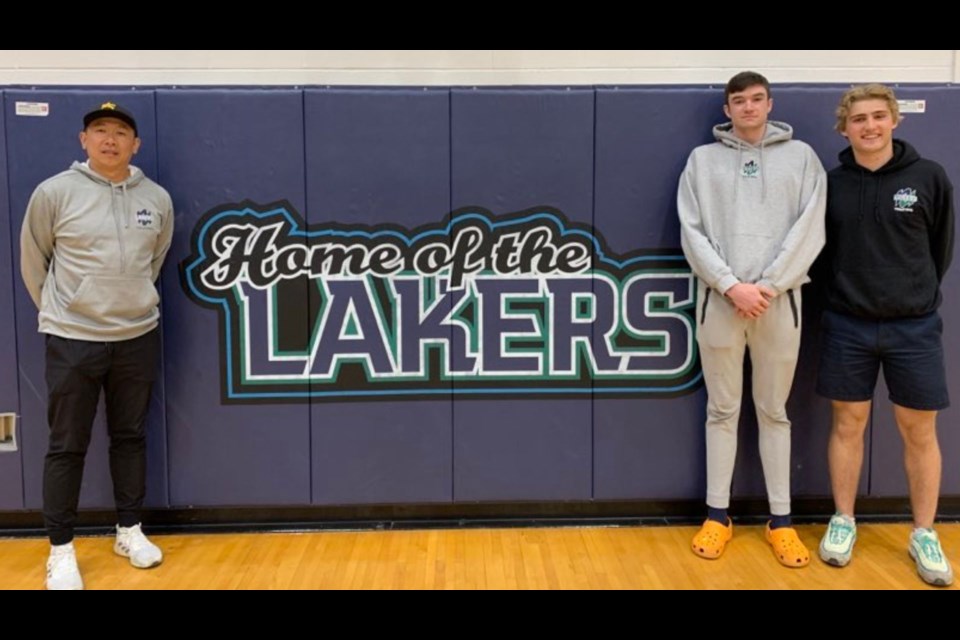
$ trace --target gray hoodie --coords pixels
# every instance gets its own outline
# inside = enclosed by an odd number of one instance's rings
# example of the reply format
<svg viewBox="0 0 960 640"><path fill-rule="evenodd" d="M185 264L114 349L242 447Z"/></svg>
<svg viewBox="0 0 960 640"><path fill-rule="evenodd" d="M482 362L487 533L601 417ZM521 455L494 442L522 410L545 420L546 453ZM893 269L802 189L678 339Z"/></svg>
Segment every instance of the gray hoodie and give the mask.
<svg viewBox="0 0 960 640"><path fill-rule="evenodd" d="M695 148L691 154L680 180L678 199L682 246L686 257L696 275L709 287L723 293L738 283L762 284L781 294L810 281L806 273L825 244L826 175L818 157L808 144L792 139L793 129L784 122L768 121L764 137L757 146L735 137L732 123L718 125L712 129L717 142Z"/></svg>
<svg viewBox="0 0 960 640"><path fill-rule="evenodd" d="M105 342L128 340L144 335L157 327L159 295L154 285L171 242L174 223L172 202L168 193L132 165L130 177L120 183L113 183L93 171L84 163L74 162L70 169L47 179L36 188L29 202L21 234L21 270L26 287L39 310L39 332L71 339Z"/></svg>

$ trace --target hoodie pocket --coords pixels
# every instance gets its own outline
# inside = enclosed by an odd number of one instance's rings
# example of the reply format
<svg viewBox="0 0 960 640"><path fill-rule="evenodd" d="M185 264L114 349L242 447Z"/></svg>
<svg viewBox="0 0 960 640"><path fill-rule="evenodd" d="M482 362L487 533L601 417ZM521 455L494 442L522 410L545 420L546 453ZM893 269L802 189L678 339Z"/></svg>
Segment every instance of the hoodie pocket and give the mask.
<svg viewBox="0 0 960 640"><path fill-rule="evenodd" d="M111 320L137 320L151 313L159 302L159 296L151 280L147 277L127 277L91 275L85 277L66 310L94 319Z"/></svg>

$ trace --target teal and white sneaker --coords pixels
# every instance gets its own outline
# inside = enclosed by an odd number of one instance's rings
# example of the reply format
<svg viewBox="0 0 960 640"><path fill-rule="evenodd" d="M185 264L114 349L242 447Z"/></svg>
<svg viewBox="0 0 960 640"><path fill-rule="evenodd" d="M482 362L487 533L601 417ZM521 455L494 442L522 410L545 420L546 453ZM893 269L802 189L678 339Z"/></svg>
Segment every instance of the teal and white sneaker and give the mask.
<svg viewBox="0 0 960 640"><path fill-rule="evenodd" d="M857 536L855 520L851 517L838 513L830 518L827 530L820 543L819 550L819 555L822 561L833 566L844 567L851 561L852 552Z"/></svg>
<svg viewBox="0 0 960 640"><path fill-rule="evenodd" d="M938 535L933 529L916 528L911 535L909 549L910 556L915 560L919 575L927 583L936 586L950 586L953 582L953 574L952 567L942 551Z"/></svg>

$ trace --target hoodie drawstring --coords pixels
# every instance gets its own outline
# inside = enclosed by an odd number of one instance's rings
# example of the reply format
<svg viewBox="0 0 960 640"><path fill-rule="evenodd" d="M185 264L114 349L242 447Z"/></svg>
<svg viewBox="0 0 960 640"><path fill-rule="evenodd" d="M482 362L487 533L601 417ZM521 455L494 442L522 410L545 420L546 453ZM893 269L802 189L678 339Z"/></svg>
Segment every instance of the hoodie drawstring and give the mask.
<svg viewBox="0 0 960 640"><path fill-rule="evenodd" d="M734 205L736 205L738 198L740 179L741 179L742 165L743 145L738 142L737 147L738 154L737 155L735 167L734 183L735 187L733 197Z"/></svg>
<svg viewBox="0 0 960 640"><path fill-rule="evenodd" d="M859 182L858 209L858 222L862 223L865 216L865 198L866 182L865 177L866 171L862 169L858 172ZM877 174L877 180L876 191L873 206L873 216L876 222L881 223L881 218L880 211L883 180L883 174Z"/></svg>
<svg viewBox="0 0 960 640"><path fill-rule="evenodd" d="M881 217L879 212L881 195L883 180L883 176L882 174L878 176L878 181L876 194L873 211L876 222L881 222Z"/></svg>
<svg viewBox="0 0 960 640"><path fill-rule="evenodd" d="M759 154L759 166L761 181L761 202L765 202L766 188L765 176L764 161L764 152L766 139L765 138L761 140Z"/></svg>
<svg viewBox="0 0 960 640"><path fill-rule="evenodd" d="M124 230L129 228L129 216L128 195L126 183L110 184L111 194L111 207L117 231L120 256L120 272L125 274L125 253ZM119 211L117 205L117 192L119 189L121 197Z"/></svg>
<svg viewBox="0 0 960 640"><path fill-rule="evenodd" d="M864 196L865 188L864 173L862 170L858 172L859 179L858 198L858 222L862 223L864 216Z"/></svg>

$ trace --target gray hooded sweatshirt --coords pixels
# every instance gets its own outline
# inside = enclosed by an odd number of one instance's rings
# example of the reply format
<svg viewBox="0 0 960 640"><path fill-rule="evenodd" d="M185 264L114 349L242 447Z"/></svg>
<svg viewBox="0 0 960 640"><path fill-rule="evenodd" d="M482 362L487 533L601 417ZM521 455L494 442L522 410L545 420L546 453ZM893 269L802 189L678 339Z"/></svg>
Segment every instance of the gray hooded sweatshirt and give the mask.
<svg viewBox="0 0 960 640"><path fill-rule="evenodd" d="M818 157L808 144L792 139L793 129L783 122L768 121L764 138L755 146L735 136L732 123L718 125L712 129L717 142L695 148L691 154L680 180L678 202L683 251L694 272L706 285L722 294L738 283L762 284L779 294L799 287L808 281L807 272L825 244L826 175Z"/></svg>
<svg viewBox="0 0 960 640"><path fill-rule="evenodd" d="M21 234L21 270L26 287L39 310L39 332L70 339L109 342L133 339L152 331L159 323L159 295L154 285L171 242L174 223L172 202L168 193L132 165L129 178L120 183L113 183L93 171L84 163L74 162L70 169L47 179L36 188L29 202Z"/></svg>

